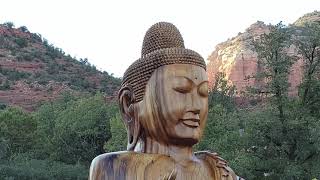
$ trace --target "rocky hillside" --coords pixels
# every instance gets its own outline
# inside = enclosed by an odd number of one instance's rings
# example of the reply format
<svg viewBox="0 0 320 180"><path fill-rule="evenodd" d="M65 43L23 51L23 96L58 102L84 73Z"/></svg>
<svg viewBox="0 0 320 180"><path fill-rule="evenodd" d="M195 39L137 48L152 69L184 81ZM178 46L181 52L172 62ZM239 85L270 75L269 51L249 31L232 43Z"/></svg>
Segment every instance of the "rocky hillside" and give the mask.
<svg viewBox="0 0 320 180"><path fill-rule="evenodd" d="M9 105L19 106L27 110L34 110L38 105L44 101L53 100L65 92L77 93L78 95L90 93L100 92L104 93L107 98L114 96L120 84L120 79L114 77L105 72L100 72L85 59L76 59L67 54L61 49L55 47L51 44L39 34L29 32L25 26L15 28L12 22L0 24L0 108Z"/></svg>
<svg viewBox="0 0 320 180"><path fill-rule="evenodd" d="M235 86L239 94L249 86L256 88L263 89L265 83L253 78L247 78L263 70L257 63L257 54L252 46L252 42L259 39L261 35L269 31L268 25L260 21L253 24L243 32L225 42L218 44L215 49L209 57L207 66L209 81L211 86L214 84L217 73L220 72L224 73L229 83ZM289 95L294 96L298 94L298 87L302 79L303 67L303 59L299 58L293 65L289 77L289 81L290 85L289 90ZM292 29L293 36L297 33L299 33L299 27L306 22L315 21L320 21L320 12L317 11L307 14L297 20L297 21L288 27ZM293 44L287 50L287 54L301 57Z"/></svg>

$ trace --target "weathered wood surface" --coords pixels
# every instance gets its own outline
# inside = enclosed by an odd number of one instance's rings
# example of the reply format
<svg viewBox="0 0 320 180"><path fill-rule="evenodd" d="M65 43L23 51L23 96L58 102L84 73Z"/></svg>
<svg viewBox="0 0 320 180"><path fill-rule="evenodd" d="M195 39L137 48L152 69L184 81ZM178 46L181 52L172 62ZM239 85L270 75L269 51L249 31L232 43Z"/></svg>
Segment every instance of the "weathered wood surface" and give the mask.
<svg viewBox="0 0 320 180"><path fill-rule="evenodd" d="M129 152L119 152L117 153L109 153L101 155L95 158L92 166L90 170L90 180L170 180L231 180L235 179L235 176L231 169L226 166L224 161L218 158L215 154L211 154L204 152L195 154L197 161L189 162L177 163L174 159L169 156L158 154L152 154Z"/></svg>

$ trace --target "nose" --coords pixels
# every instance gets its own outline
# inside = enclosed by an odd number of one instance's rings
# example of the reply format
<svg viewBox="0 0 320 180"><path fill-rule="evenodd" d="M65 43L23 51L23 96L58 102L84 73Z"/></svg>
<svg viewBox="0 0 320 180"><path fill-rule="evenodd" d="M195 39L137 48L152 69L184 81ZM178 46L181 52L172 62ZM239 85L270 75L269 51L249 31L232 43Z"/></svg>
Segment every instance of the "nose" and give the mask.
<svg viewBox="0 0 320 180"><path fill-rule="evenodd" d="M190 102L188 112L191 112L196 115L200 114L201 100L197 92L198 91L194 91L194 93L193 91L190 99L192 101Z"/></svg>
<svg viewBox="0 0 320 180"><path fill-rule="evenodd" d="M191 109L187 112L191 112L196 115L199 114L200 114L200 109L196 109L194 108L192 109Z"/></svg>

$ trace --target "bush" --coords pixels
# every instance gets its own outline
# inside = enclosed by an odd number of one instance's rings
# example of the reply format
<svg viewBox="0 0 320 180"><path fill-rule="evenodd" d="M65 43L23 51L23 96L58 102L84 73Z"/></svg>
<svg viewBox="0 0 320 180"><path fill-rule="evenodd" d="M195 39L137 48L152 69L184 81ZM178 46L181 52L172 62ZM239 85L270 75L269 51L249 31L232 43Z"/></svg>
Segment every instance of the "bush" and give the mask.
<svg viewBox="0 0 320 180"><path fill-rule="evenodd" d="M6 22L2 24L4 26L11 29L14 28L14 23L12 22Z"/></svg>
<svg viewBox="0 0 320 180"><path fill-rule="evenodd" d="M78 163L76 164L67 164L60 162L48 160L44 160L32 159L21 154L14 158L13 160L0 162L0 179L17 179L22 180L39 179L43 180L62 179L72 179L83 180L87 179L89 171L87 167Z"/></svg>
<svg viewBox="0 0 320 180"><path fill-rule="evenodd" d="M22 30L20 31L27 33L25 32L29 32L29 31L26 26L22 26L18 28L20 30Z"/></svg>
<svg viewBox="0 0 320 180"><path fill-rule="evenodd" d="M2 86L1 84L0 86L0 90L7 90L11 89L10 84L10 83L7 79Z"/></svg>
<svg viewBox="0 0 320 180"><path fill-rule="evenodd" d="M20 109L14 108L8 108L0 111L0 136L2 140L0 141L5 142L6 142L8 148L7 151L8 152L7 157L8 157L14 153L22 153L26 152L32 148L32 146L35 142L35 140L34 133L36 129L36 122L33 116L28 113L24 112Z"/></svg>
<svg viewBox="0 0 320 180"><path fill-rule="evenodd" d="M21 48L27 47L28 45L28 41L24 38L17 38L14 40L17 45Z"/></svg>
<svg viewBox="0 0 320 180"><path fill-rule="evenodd" d="M105 145L105 148L107 152L123 151L126 150L127 142L127 133L123 123L121 117L119 113L117 113L116 116L115 116L111 119L110 124L111 137Z"/></svg>
<svg viewBox="0 0 320 180"><path fill-rule="evenodd" d="M32 39L32 42L35 42L33 43L38 42L42 42L42 35L37 33L32 33L31 35Z"/></svg>
<svg viewBox="0 0 320 180"><path fill-rule="evenodd" d="M19 53L17 56L17 60L20 61L32 61L33 58L32 58L31 54L27 53Z"/></svg>
<svg viewBox="0 0 320 180"><path fill-rule="evenodd" d="M22 79L28 78L31 74L32 73L22 72L18 71L14 69L6 69L0 68L0 73L6 76L7 76L8 79L12 81L16 81Z"/></svg>
<svg viewBox="0 0 320 180"><path fill-rule="evenodd" d="M110 120L114 113L113 106L106 106L103 96L97 94L96 96L74 100L72 96L65 96L65 100L61 100L53 104L43 105L39 110L37 117L39 123L38 130L40 141L39 147L43 147L44 153L50 153L51 158L55 160L73 164L79 161L89 164L94 157L106 151L103 148L105 143L110 139Z"/></svg>

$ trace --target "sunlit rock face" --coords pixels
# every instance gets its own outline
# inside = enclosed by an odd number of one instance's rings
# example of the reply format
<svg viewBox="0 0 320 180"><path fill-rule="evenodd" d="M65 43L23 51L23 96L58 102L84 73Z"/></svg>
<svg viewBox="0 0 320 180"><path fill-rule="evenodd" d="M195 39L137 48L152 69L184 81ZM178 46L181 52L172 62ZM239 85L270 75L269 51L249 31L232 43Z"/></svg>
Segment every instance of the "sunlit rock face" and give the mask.
<svg viewBox="0 0 320 180"><path fill-rule="evenodd" d="M240 33L235 37L217 45L216 48L209 57L208 60L207 69L210 86L213 87L216 78L216 74L219 72L225 73L225 77L228 81L230 85L234 85L236 87L238 95L240 95L242 91L246 91L246 87L252 87L260 89L263 93L265 90L265 81L253 78L249 78L260 72L264 71L263 67L258 63L257 54L254 50L252 42L256 40L259 40L261 35L269 32L268 26L262 22L258 21L250 26L244 33ZM290 84L289 91L289 96L296 96L298 93L298 87L301 81L303 70L303 60L300 58L293 64L288 80ZM286 50L289 55L299 56L298 55L296 48L292 45Z"/></svg>
<svg viewBox="0 0 320 180"><path fill-rule="evenodd" d="M236 87L238 95L249 86L260 89L263 93L265 90L265 86L266 82L253 78L247 78L265 70L263 68L258 62L257 55L252 45L252 41L259 40L261 35L269 32L268 26L260 21L258 21L251 25L244 33L240 33L236 36L224 42L217 45L215 49L208 58L207 69L210 87L213 87L216 77L217 72L223 72L230 85L234 85ZM295 56L297 59L293 65L292 65L290 73L288 77L289 87L289 96L298 96L298 89L303 77L303 73L304 61L294 45L292 43L286 50L287 54L291 56ZM301 31L301 27L307 22L320 22L320 11L313 11L315 12L308 13L301 17L289 27L293 30L291 36L293 38L297 37Z"/></svg>

